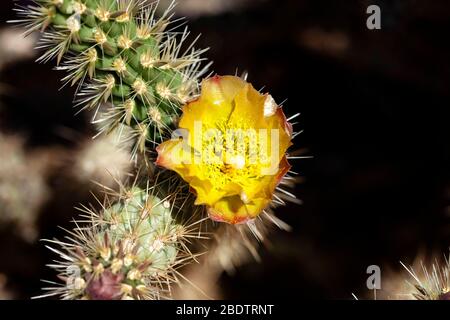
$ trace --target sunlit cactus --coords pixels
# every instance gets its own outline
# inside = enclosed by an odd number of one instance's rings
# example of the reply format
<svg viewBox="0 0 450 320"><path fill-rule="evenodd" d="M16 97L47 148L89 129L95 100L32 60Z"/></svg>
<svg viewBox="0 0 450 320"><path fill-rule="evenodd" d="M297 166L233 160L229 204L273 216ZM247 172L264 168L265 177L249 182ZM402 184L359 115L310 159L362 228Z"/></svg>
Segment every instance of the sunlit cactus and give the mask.
<svg viewBox="0 0 450 320"><path fill-rule="evenodd" d="M426 251L422 249L413 260L411 264L407 264L400 262L401 270L394 270L390 267L385 267L383 273L380 289L364 296L363 299L388 300L450 300L450 264L448 256ZM358 299L360 298L353 294L354 298Z"/></svg>
<svg viewBox="0 0 450 320"><path fill-rule="evenodd" d="M197 94L198 80L207 70L201 66L201 55L205 50L194 50L195 40L185 45L189 33L186 28L180 33L169 30L174 2L158 19L155 15L158 3L138 0L36 0L34 4L16 9L20 17L16 22L26 27L28 34L37 31L43 32L39 48L47 50L38 60L44 62L55 59L59 70L65 70L68 74L62 79L65 83L78 86L78 103L82 108L98 110L104 102L110 105L106 114L102 113L100 117L95 112L94 121L100 124L102 131L108 132L122 123L133 128L137 140L136 151L145 151L145 145L149 142L152 146L163 139L174 125L181 106Z"/></svg>
<svg viewBox="0 0 450 320"><path fill-rule="evenodd" d="M422 261L420 261L420 267L408 267L402 263L402 265L407 271L410 276L410 280L406 280L409 288L406 292L396 293L414 300L450 300L450 263L448 258L446 255L444 259L435 259L434 263L430 263L428 266Z"/></svg>
<svg viewBox="0 0 450 320"><path fill-rule="evenodd" d="M82 219L76 222L76 227L70 232L65 241L48 240L52 245L48 247L60 256L60 261L49 266L58 271L60 277L64 282L60 284L55 283L47 289L49 293L43 296L58 296L64 299L85 299L100 300L123 299L162 299L171 297L171 284L178 281L179 276L177 269L195 259L195 255L190 252L187 245L191 238L202 238L196 223L185 225L176 221L176 209L171 201L172 197L160 198L154 194L155 190L134 187L129 190L123 190L116 198L115 202L110 202L111 195L103 202L101 210L97 212L84 207Z"/></svg>
<svg viewBox="0 0 450 320"><path fill-rule="evenodd" d="M58 296L64 299L157 299L171 297L170 284L179 280L177 268L195 257L187 243L190 239L204 239L200 226L207 215L215 222L209 221L210 230L217 231L218 222L228 223L216 233L208 264L220 273L224 270L231 271L250 255L257 257L258 243L264 241L272 224L284 229L290 228L274 216L271 208L285 204L285 200L296 201L295 196L282 186L291 187L295 179L288 160L298 158L288 156L287 151L296 135L290 122L296 115L288 119L270 94L262 94L243 78L235 76L218 76L201 80L210 65L204 65L202 55L206 51L194 49L195 40L187 42L189 31L176 32L170 27L174 2L160 14L158 1L152 3L142 0L35 0L33 5L16 9L20 17L16 22L26 27L26 34L42 31L39 48L47 50L37 61L56 60L57 69L68 72L62 81L68 85L77 85L77 106L94 111L93 122L101 133L117 133L132 141L133 164L138 172L142 167L144 184L151 188L121 187L120 194L107 197L100 211L84 209L85 221L79 221L65 242L53 240L52 250L59 254L62 261L49 265L57 271L65 283L52 285L45 296ZM192 122L203 121L210 128L256 131L261 129L277 131L279 139L265 136L279 152L268 152L268 144L247 139L245 146L258 148L239 156L240 150L230 151L231 163L221 158L217 167L208 165L189 168L171 147L181 139L170 139L174 129L193 129ZM206 155L226 146L217 142L205 142L206 147L200 155ZM166 183L155 183L159 174L164 175ZM193 148L187 154L200 154Z"/></svg>

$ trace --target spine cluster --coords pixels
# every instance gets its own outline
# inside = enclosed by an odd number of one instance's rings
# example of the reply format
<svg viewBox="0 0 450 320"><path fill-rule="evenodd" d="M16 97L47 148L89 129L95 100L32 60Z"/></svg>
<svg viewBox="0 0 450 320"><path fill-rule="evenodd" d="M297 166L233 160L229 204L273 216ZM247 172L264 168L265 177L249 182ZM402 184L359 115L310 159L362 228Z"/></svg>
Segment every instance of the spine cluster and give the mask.
<svg viewBox="0 0 450 320"><path fill-rule="evenodd" d="M93 111L93 121L102 133L125 132L133 142L132 155L139 161L138 155L153 156L157 145L170 137L172 130L176 129L182 106L199 95L199 82L209 68L202 57L205 50L194 49L195 41L188 41L189 31L175 32L171 22L174 1L166 11L158 8L158 1L151 3L145 0L34 0L33 4L15 8L20 18L14 22L24 25L27 34L41 32L40 48L45 52L37 61L44 62L56 59L57 69L65 71L64 84L78 87L76 103L83 110ZM178 268L195 258L188 248L191 240L204 238L197 227L204 220L195 215L196 209L185 204L192 200L176 201L178 190L188 191L186 184L175 191L163 183L147 188L156 180L154 167L148 161L136 162L136 169L144 167L146 187L135 184L129 187L121 187L122 191L112 199L108 196L100 211L84 210L88 221L78 221L65 241L51 241L53 249L62 259L51 265L63 280L62 284L52 283L47 295L56 295L66 299L157 299L170 297L170 284L179 280ZM263 241L272 224L284 229L289 229L267 209L262 216L242 226L227 226L217 234L217 247L212 253L218 256L211 258L218 269L230 270L241 263L249 253L256 257L259 241ZM294 195L278 187L272 205L282 205L287 197L292 202ZM175 219L178 211L186 211L197 220ZM167 180L180 182L179 177L173 174ZM290 184L291 177L286 176L281 183Z"/></svg>
<svg viewBox="0 0 450 320"><path fill-rule="evenodd" d="M151 154L157 144L170 136L171 131L176 128L181 106L198 94L199 80L210 66L204 65L201 56L206 50L195 50L194 45L197 40L187 42L189 31L174 32L171 21L174 2L165 10L159 9L159 3L142 0L34 0L32 4L15 8L20 18L15 21L25 27L27 34L41 32L39 47L45 52L37 61L46 62L56 59L57 69L67 72L63 80L65 85L77 86L76 103L82 109L94 110L93 121L103 133L126 132L133 142L132 156ZM184 205L176 204L177 191L172 191L169 186L155 183L150 189L141 185L121 186L121 193L107 198L100 211L84 209L86 220L78 221L64 241L52 240L51 249L59 255L62 260L50 265L57 272L64 283L50 283L48 295L55 295L65 299L158 299L171 297L170 284L178 281L178 268L195 258L188 247L189 241L203 237L196 227L202 219L189 224L191 220L179 218L178 213ZM154 171L148 162L144 161L146 176L143 184L147 186L155 181ZM159 198L156 193L166 195ZM138 162L136 169L143 166Z"/></svg>
<svg viewBox="0 0 450 320"><path fill-rule="evenodd" d="M116 300L121 299L158 299L171 297L170 285L177 280L177 269L195 258L186 245L190 237L196 237L195 225L188 226L175 222L174 205L167 199L162 199L153 194L154 190L146 190L135 187L115 197L115 201L110 204L108 196L100 211L96 212L85 208L84 213L85 220L76 221L76 227L71 231L67 241L51 240L49 248L58 254L62 260L48 266L56 270L63 284L52 283L46 296L56 295L64 299ZM58 249L51 247L56 245Z"/></svg>
<svg viewBox="0 0 450 320"><path fill-rule="evenodd" d="M59 69L68 72L63 81L69 85L78 85L78 104L83 108L96 110L94 120L99 123L102 131L110 131L121 124L131 127L136 143L136 151L144 152L149 143L153 146L165 136L174 126L181 106L197 94L198 80L208 68L201 68L201 54L206 50L195 50L194 41L187 45L186 40L189 34L186 28L180 33L168 31L174 3L157 19L158 2L151 4L141 0L35 0L35 4L27 7L16 8L21 19L17 21L27 27L27 33L42 31L40 47L46 51L38 60L44 62L55 59ZM103 104L109 104L106 112L97 114Z"/></svg>

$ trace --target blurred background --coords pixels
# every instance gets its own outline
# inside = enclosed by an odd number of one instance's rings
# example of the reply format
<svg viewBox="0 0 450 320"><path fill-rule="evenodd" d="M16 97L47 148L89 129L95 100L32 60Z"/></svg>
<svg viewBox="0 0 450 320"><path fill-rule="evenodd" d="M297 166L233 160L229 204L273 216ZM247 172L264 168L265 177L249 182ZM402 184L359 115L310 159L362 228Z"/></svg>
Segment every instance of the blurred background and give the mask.
<svg viewBox="0 0 450 320"><path fill-rule="evenodd" d="M179 0L177 15L186 16L193 35L202 34L197 47L211 47L206 57L215 62L212 69L219 74L247 73L254 86L269 91L280 104L283 100L286 115L301 114L295 129L305 131L296 138L296 148L305 150L314 159L294 161L294 168L304 179L295 192L304 204L278 208L278 216L293 227L293 232L277 231L270 236L270 245L261 248L262 263L251 261L238 268L234 275L224 273L218 285L222 298L249 298L352 299L351 292L362 298L368 294L366 269L370 265L379 265L383 274L401 271L399 261L411 264L420 252L446 254L450 243L450 212L447 206L450 195L449 147L450 57L450 3L444 0L364 1L286 0ZM37 52L33 51L37 35L24 39L4 21L14 18L12 0L1 2L0 24L0 299L27 298L40 294L41 279L55 279L54 273L44 265L56 258L38 239L61 237L65 234L58 226L69 228L77 212L73 207L91 202L97 189L92 179L111 186L113 182L103 169L125 173L128 169L127 156L107 139L92 140L95 131L86 112L74 116L72 88L61 88L60 72L52 71L53 64L35 64ZM382 30L368 30L366 8L373 4L380 6Z"/></svg>

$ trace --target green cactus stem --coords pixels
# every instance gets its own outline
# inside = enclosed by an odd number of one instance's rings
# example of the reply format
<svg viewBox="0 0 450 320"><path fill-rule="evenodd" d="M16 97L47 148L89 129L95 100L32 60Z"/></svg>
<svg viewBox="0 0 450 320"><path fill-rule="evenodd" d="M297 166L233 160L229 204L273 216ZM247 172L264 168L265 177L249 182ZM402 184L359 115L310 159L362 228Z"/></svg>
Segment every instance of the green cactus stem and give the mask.
<svg viewBox="0 0 450 320"><path fill-rule="evenodd" d="M177 268L196 258L187 248L186 243L189 237L200 238L195 227L199 224L184 225L177 222L173 217L174 206L168 199L162 199L152 194L153 191L133 187L120 195L117 201L110 204L108 199L103 205L103 209L97 213L84 207L84 215L89 222L78 221L65 242L54 240L48 241L59 249L48 247L63 259L49 266L57 271L63 282L44 289L50 291L42 297L56 295L63 299L113 300L122 299L161 299L170 297L170 284L177 281Z"/></svg>
<svg viewBox="0 0 450 320"><path fill-rule="evenodd" d="M197 95L199 78L206 72L208 66L202 67L202 54L206 51L193 49L196 39L186 46L189 33L187 29L179 33L168 30L174 2L159 18L155 18L158 2L151 4L141 0L35 0L33 5L15 8L21 19L13 21L26 27L27 34L37 31L42 32L39 48L47 50L38 60L44 62L55 59L59 70L64 70L68 73L63 80L65 84L78 85L78 103L82 108L98 110L107 101L110 106L106 114L95 112L94 121L99 123L102 131L109 132L121 123L131 127L138 142L133 150L144 152L148 143L152 148L159 142L176 126L177 117L183 104Z"/></svg>

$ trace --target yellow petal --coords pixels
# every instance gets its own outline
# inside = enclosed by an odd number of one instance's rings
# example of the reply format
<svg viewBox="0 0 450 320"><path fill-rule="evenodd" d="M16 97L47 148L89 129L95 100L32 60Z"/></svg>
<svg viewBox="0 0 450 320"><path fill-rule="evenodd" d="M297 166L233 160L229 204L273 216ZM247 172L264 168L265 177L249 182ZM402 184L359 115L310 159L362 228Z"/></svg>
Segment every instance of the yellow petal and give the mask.
<svg viewBox="0 0 450 320"><path fill-rule="evenodd" d="M268 128L277 130L278 134L278 148L279 160L281 160L285 154L287 149L292 145L292 126L287 120L282 110L282 108L278 108L274 115L266 118L266 124ZM270 136L270 142L269 146L271 146L273 142Z"/></svg>
<svg viewBox="0 0 450 320"><path fill-rule="evenodd" d="M164 168L172 170L176 172L182 176L195 174L191 171L197 169L192 165L194 162L193 153L188 150L189 147L185 145L184 141L180 139L174 139L163 142L156 149L158 156L155 164Z"/></svg>
<svg viewBox="0 0 450 320"><path fill-rule="evenodd" d="M230 76L222 77L217 76L203 81L201 96L196 100L191 102L184 107L179 126L189 132L189 139L166 141L157 148L158 154L157 164L177 172L189 184L191 189L196 195L196 205L206 205L212 219L234 224L244 222L257 216L270 204L277 186L290 168L286 155L287 148L291 145L292 129L281 109L270 96L260 94L252 85L237 77ZM233 140L228 141L228 133L233 134ZM207 133L213 133L208 138ZM209 160L216 160L212 164ZM265 140L261 140L261 134Z"/></svg>
<svg viewBox="0 0 450 320"><path fill-rule="evenodd" d="M260 214L265 208L269 203L270 200L264 199L256 199L248 203L244 203L239 196L233 196L222 199L208 209L208 213L211 219L221 222L226 222L232 224L241 224L246 222L254 218Z"/></svg>
<svg viewBox="0 0 450 320"><path fill-rule="evenodd" d="M207 180L201 180L195 177L189 177L189 182L191 187L195 190L197 197L195 203L197 205L212 205L218 201L226 195L226 191L216 189L213 184L213 183Z"/></svg>
<svg viewBox="0 0 450 320"><path fill-rule="evenodd" d="M230 76L216 76L205 80L202 84L202 94L201 99L204 99L214 104L222 105L231 103L235 99L236 95L248 84L245 81L238 77Z"/></svg>
<svg viewBox="0 0 450 320"><path fill-rule="evenodd" d="M183 109L183 114L180 120L179 127L194 131L195 121L201 121L205 127L215 128L218 123L226 122L233 110L232 102L238 93L245 87L246 83L242 80L240 78L227 76L224 77L217 76L204 80L202 84L202 93L200 98L186 105Z"/></svg>
<svg viewBox="0 0 450 320"><path fill-rule="evenodd" d="M290 170L291 166L287 160L286 154L284 155L278 166L277 172L273 175L268 175L264 176L258 180L251 181L247 184L243 185L243 189L242 191L249 199L262 198L271 199L274 193L276 188L279 184L288 171Z"/></svg>
<svg viewBox="0 0 450 320"><path fill-rule="evenodd" d="M266 127L264 116L264 105L265 97L257 91L249 84L246 85L239 91L235 97L234 102L235 107L230 117L229 121L230 125L234 125L239 128L239 127L243 128L242 123L249 124L251 128L256 130L262 128Z"/></svg>

